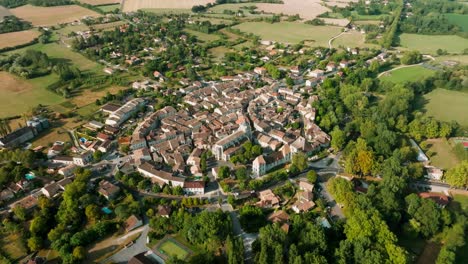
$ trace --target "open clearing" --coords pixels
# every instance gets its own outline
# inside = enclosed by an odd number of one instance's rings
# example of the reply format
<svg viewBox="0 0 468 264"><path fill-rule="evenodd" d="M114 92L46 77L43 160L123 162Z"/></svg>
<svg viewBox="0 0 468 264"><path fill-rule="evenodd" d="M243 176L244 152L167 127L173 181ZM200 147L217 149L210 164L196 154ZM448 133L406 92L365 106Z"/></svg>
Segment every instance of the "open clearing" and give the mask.
<svg viewBox="0 0 468 264"><path fill-rule="evenodd" d="M416 65L393 70L395 71L390 71L382 75L380 78L382 80L390 81L394 83L403 83L409 81L413 81L421 79L423 79L432 75L435 73L434 71L423 67L418 65Z"/></svg>
<svg viewBox="0 0 468 264"><path fill-rule="evenodd" d="M446 55L442 56L434 57L437 62L451 61L455 61L463 65L467 65L468 63L468 55Z"/></svg>
<svg viewBox="0 0 468 264"><path fill-rule="evenodd" d="M359 32L355 31L350 31L333 40L332 44L334 48L335 47L343 46L345 48L353 48L358 47L362 48L366 47L373 48L378 48L378 45L373 44L365 43L365 35Z"/></svg>
<svg viewBox="0 0 468 264"><path fill-rule="evenodd" d="M43 7L33 6L28 4L27 5L12 9L9 10L16 16L30 22L35 26L47 26L56 25L62 23L67 23L79 20L86 16L97 17L101 15L90 10L77 5L56 6L52 7Z"/></svg>
<svg viewBox="0 0 468 264"><path fill-rule="evenodd" d="M40 32L33 30L24 30L26 31L13 32L0 34L0 49L8 47L12 47L31 42L31 41L40 36Z"/></svg>
<svg viewBox="0 0 468 264"><path fill-rule="evenodd" d="M435 54L438 49L443 49L450 53L461 53L464 49L468 47L468 39L463 38L455 35L430 35L408 34L405 33L400 35L401 46L413 50L417 50L422 53L426 53Z"/></svg>
<svg viewBox="0 0 468 264"><path fill-rule="evenodd" d="M6 117L18 115L31 109L31 107L37 106L39 103L44 105L57 104L66 100L64 98L46 89L47 86L55 81L54 79L47 76L33 79L27 81L6 72L0 72L0 83L3 83L0 87L0 92L2 96L0 96L0 117Z"/></svg>
<svg viewBox="0 0 468 264"><path fill-rule="evenodd" d="M450 22L459 26L463 31L468 32L468 15L458 14L451 13L449 14L445 14L445 16L448 20Z"/></svg>
<svg viewBox="0 0 468 264"><path fill-rule="evenodd" d="M11 16L12 14L10 13L8 9L2 6L0 6L0 19L4 19L2 18L6 16Z"/></svg>
<svg viewBox="0 0 468 264"><path fill-rule="evenodd" d="M79 2L92 5L94 6L105 5L116 4L120 4L120 0L79 0Z"/></svg>
<svg viewBox="0 0 468 264"><path fill-rule="evenodd" d="M316 26L308 25L303 23L287 22L276 23L272 24L264 22L246 22L233 27L235 28L248 33L252 33L258 35L261 39L266 40L288 43L295 44L301 41L306 40L313 43L312 46L328 46L328 40L341 32L341 28L333 26Z"/></svg>
<svg viewBox="0 0 468 264"><path fill-rule="evenodd" d="M426 154L427 154L430 159L432 165L445 169L449 169L453 167L458 164L458 160L455 154L453 153L452 148L446 138L439 138L437 139L430 139L426 140L426 141L430 147Z"/></svg>
<svg viewBox="0 0 468 264"><path fill-rule="evenodd" d="M195 5L204 5L215 2L214 0L156 0L125 0L122 10L123 12L127 12L136 11L140 9L191 9Z"/></svg>
<svg viewBox="0 0 468 264"><path fill-rule="evenodd" d="M424 98L429 102L425 105L426 113L427 115L432 116L439 120L449 122L453 120L457 121L460 125L464 126L468 126L468 117L467 113L468 99L468 93L443 89L436 89L431 92L425 95Z"/></svg>

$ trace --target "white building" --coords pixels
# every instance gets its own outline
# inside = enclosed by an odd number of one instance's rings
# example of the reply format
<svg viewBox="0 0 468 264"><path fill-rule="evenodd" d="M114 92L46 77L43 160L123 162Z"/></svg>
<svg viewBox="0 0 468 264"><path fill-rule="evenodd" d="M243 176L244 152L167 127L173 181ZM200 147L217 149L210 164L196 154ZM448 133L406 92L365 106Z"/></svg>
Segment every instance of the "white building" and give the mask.
<svg viewBox="0 0 468 264"><path fill-rule="evenodd" d="M131 115L138 111L139 108L145 105L145 101L144 100L140 98L136 98L136 99L131 100L122 106L117 109L116 111L112 112L106 120L105 124L111 126L116 127L120 125L131 117Z"/></svg>

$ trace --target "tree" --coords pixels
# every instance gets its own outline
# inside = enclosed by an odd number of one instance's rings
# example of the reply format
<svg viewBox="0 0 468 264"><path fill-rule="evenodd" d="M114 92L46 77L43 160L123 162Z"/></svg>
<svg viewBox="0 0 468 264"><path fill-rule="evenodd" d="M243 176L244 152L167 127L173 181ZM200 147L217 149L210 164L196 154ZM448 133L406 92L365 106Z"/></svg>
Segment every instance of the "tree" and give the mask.
<svg viewBox="0 0 468 264"><path fill-rule="evenodd" d="M415 194L409 194L405 199L407 207L407 211L408 215L412 217L413 221L411 224L415 232L420 233L426 237L433 235L438 231L440 224L440 212L436 205L432 200L428 199L423 199L419 197Z"/></svg>
<svg viewBox="0 0 468 264"><path fill-rule="evenodd" d="M101 151L98 150L93 153L93 158L95 162L99 162L102 158L103 154Z"/></svg>
<svg viewBox="0 0 468 264"><path fill-rule="evenodd" d="M331 144L332 148L336 150L340 150L343 148L346 141L346 136L344 132L337 127L336 126L330 134L332 139L331 140Z"/></svg>
<svg viewBox="0 0 468 264"><path fill-rule="evenodd" d="M301 152L297 152L299 153L294 154L292 158L292 165L296 166L299 171L300 172L305 170L308 166L307 156L303 153Z"/></svg>
<svg viewBox="0 0 468 264"><path fill-rule="evenodd" d="M468 160L466 160L461 162L461 163L446 172L445 176L445 180L446 178L447 183L455 187L459 187L464 188L468 187Z"/></svg>
<svg viewBox="0 0 468 264"><path fill-rule="evenodd" d="M345 179L338 177L336 177L332 179L327 183L329 190L329 191L338 203L343 203L350 202L349 196L352 195L353 187L352 183L349 181Z"/></svg>
<svg viewBox="0 0 468 264"><path fill-rule="evenodd" d="M307 174L307 180L311 183L315 183L317 180L318 175L317 174L314 170L310 170Z"/></svg>
<svg viewBox="0 0 468 264"><path fill-rule="evenodd" d="M411 64L415 64L421 62L422 60L422 56L419 51L410 51L406 53L405 53L401 59L401 61L402 63L407 65Z"/></svg>
<svg viewBox="0 0 468 264"><path fill-rule="evenodd" d="M26 220L27 212L25 208L20 206L16 206L13 208L13 212L16 217L21 221L25 221Z"/></svg>
<svg viewBox="0 0 468 264"><path fill-rule="evenodd" d="M218 170L218 176L220 179L224 179L229 177L230 175L230 168L227 166L220 166Z"/></svg>
<svg viewBox="0 0 468 264"><path fill-rule="evenodd" d="M100 215L100 211L98 206L94 204L90 204L92 205L88 205L85 209L85 214L88 219L88 221L94 221L98 219L99 219Z"/></svg>
<svg viewBox="0 0 468 264"><path fill-rule="evenodd" d="M84 260L86 257L86 249L82 246L78 246L73 249L73 254L72 252L73 257L77 259L78 260Z"/></svg>
<svg viewBox="0 0 468 264"><path fill-rule="evenodd" d="M29 238L27 242L28 246L31 250L32 251L37 251L41 249L42 247L42 243L43 239L37 236L32 236L34 237Z"/></svg>

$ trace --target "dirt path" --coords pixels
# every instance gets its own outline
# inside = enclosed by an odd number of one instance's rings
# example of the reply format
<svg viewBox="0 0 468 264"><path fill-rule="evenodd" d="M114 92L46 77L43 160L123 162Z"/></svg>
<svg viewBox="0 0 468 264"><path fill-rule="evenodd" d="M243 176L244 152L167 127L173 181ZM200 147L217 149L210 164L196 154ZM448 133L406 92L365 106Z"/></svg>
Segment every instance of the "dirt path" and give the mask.
<svg viewBox="0 0 468 264"><path fill-rule="evenodd" d="M405 65L399 66L389 70L379 73L377 77L379 78L380 77L385 74L399 69L411 67L418 66L422 65L424 63L417 63L419 64Z"/></svg>
<svg viewBox="0 0 468 264"><path fill-rule="evenodd" d="M328 44L330 49L332 49L332 44L333 40L334 40L342 35L348 33L344 31L339 34L335 36L330 39L329 38Z"/></svg>

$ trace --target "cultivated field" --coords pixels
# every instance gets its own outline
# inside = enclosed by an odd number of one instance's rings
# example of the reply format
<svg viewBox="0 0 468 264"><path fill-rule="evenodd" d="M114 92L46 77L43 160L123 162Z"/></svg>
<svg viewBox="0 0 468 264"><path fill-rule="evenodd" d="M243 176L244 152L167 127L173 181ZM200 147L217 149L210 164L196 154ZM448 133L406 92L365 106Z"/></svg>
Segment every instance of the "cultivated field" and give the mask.
<svg viewBox="0 0 468 264"><path fill-rule="evenodd" d="M304 23L284 22L271 24L264 22L246 22L233 27L242 31L260 36L261 39L294 44L304 40L312 43L312 46L324 46L328 47L328 40L341 32L341 28L333 26L312 26Z"/></svg>
<svg viewBox="0 0 468 264"><path fill-rule="evenodd" d="M259 10L262 10L266 12L273 13L282 13L288 15L294 15L299 14L300 17L304 19L309 20L316 18L320 14L330 10L322 5L320 0L283 0L284 4L277 4L261 3L257 4Z"/></svg>
<svg viewBox="0 0 468 264"><path fill-rule="evenodd" d="M468 47L468 39L463 38L455 35L429 35L409 34L403 33L400 37L401 46L413 50L418 50L423 53L435 54L438 49L443 49L450 53L461 53L464 49Z"/></svg>
<svg viewBox="0 0 468 264"><path fill-rule="evenodd" d="M101 5L119 4L120 4L121 1L119 0L79 0L79 2L96 6Z"/></svg>
<svg viewBox="0 0 468 264"><path fill-rule="evenodd" d="M330 25L334 25L343 27L349 24L351 22L347 19L341 18L342 19L336 18L322 18L322 20L324 20L326 24Z"/></svg>
<svg viewBox="0 0 468 264"><path fill-rule="evenodd" d="M176 0L178 1L172 0L125 0L123 7L123 12L128 12L135 11L141 9L191 9L195 5L205 5L209 3L213 3L215 0Z"/></svg>
<svg viewBox="0 0 468 264"><path fill-rule="evenodd" d="M463 31L468 32L468 15L449 13L451 14L445 14L445 16L449 21L450 22L459 26Z"/></svg>
<svg viewBox="0 0 468 264"><path fill-rule="evenodd" d="M380 77L381 80L385 80L390 81L394 83L403 83L409 81L413 81L425 78L430 76L436 73L432 70L423 67L418 65L417 65L415 66L406 67L387 72Z"/></svg>
<svg viewBox="0 0 468 264"><path fill-rule="evenodd" d="M23 44L31 42L31 41L36 38L41 34L37 31L33 30L28 30L24 31L12 32L8 33L0 34L0 49L8 47L12 47Z"/></svg>
<svg viewBox="0 0 468 264"><path fill-rule="evenodd" d="M467 112L468 100L468 93L443 89L436 89L423 97L429 102L425 105L426 113L427 115L432 116L439 120L448 122L453 120L457 121L460 125L464 126L468 126L468 116Z"/></svg>
<svg viewBox="0 0 468 264"><path fill-rule="evenodd" d="M25 5L17 8L11 9L10 10L14 15L27 21L31 21L34 26L47 26L56 25L62 23L67 23L79 20L86 16L90 16L94 17L101 16L95 12L77 5L58 6L52 7L41 7L29 5Z"/></svg>
<svg viewBox="0 0 468 264"><path fill-rule="evenodd" d="M0 72L0 95L0 117L6 117L18 115L27 111L39 104L47 105L60 103L64 101L64 98L46 89L47 86L56 80L47 77L49 76L34 79L29 81L20 78L6 72Z"/></svg>
<svg viewBox="0 0 468 264"><path fill-rule="evenodd" d="M12 14L10 13L8 9L2 6L0 6L0 20L4 18L3 17L7 16L11 16Z"/></svg>
<svg viewBox="0 0 468 264"><path fill-rule="evenodd" d="M371 48L373 47L377 49L378 45L365 43L365 35L359 32L355 31L350 31L346 33L345 33L339 37L335 39L334 39L332 43L333 47L339 47L341 46L345 48L353 48L358 47L362 48L367 47Z"/></svg>
<svg viewBox="0 0 468 264"><path fill-rule="evenodd" d="M358 0L338 0L336 1L328 1L327 0L326 5L330 6L345 7L349 5L349 3L354 2L358 2Z"/></svg>

